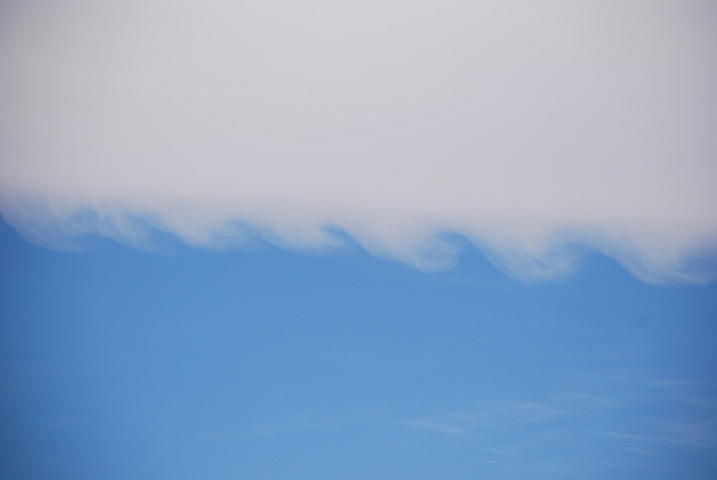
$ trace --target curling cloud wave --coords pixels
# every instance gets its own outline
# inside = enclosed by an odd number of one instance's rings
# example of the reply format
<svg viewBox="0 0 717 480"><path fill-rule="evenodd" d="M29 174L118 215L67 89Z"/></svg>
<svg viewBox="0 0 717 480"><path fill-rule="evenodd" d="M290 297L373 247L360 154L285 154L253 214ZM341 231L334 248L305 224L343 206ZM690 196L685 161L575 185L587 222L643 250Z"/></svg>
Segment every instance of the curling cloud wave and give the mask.
<svg viewBox="0 0 717 480"><path fill-rule="evenodd" d="M458 233L478 245L499 267L522 278L548 278L571 269L575 245L591 247L612 257L645 281L708 283L717 273L717 88L717 7L712 2L417 2L379 1L188 2L72 0L68 2L2 2L0 8L0 208L4 219L31 241L60 248L87 234L99 234L141 246L153 228L172 233L197 246L235 245L254 235L291 248L324 248L340 244L342 230L370 252L429 270L449 267L456 253L443 233Z"/></svg>

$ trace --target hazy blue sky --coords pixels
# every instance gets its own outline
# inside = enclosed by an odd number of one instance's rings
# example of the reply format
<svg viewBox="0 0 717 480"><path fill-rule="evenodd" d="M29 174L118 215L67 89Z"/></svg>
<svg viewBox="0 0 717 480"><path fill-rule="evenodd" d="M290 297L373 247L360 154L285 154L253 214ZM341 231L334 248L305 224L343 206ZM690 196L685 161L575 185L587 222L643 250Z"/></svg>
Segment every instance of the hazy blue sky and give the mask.
<svg viewBox="0 0 717 480"><path fill-rule="evenodd" d="M717 126L717 3L705 1L548 2L366 1L358 0L256 1L0 0L0 477L11 479L557 479L709 479L717 477Z"/></svg>

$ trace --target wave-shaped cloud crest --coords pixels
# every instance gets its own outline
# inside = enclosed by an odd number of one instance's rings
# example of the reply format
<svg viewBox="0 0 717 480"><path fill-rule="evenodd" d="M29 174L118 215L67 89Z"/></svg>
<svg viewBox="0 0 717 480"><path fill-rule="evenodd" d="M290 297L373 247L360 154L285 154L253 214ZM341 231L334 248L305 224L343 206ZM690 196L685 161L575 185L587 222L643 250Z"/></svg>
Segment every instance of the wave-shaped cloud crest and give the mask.
<svg viewBox="0 0 717 480"><path fill-rule="evenodd" d="M708 282L716 275L717 225L717 6L708 2L564 2L400 2L396 1L202 2L77 1L2 4L0 44L0 205L3 217L33 242L67 248L79 235L100 234L142 247L152 228L174 233L194 246L233 246L256 236L293 248L323 248L341 243L340 229L373 254L394 258L426 270L446 268L455 260L456 248L442 233L458 233L476 244L501 268L524 279L549 278L572 269L576 245L591 247L613 257L639 278L653 282Z"/></svg>

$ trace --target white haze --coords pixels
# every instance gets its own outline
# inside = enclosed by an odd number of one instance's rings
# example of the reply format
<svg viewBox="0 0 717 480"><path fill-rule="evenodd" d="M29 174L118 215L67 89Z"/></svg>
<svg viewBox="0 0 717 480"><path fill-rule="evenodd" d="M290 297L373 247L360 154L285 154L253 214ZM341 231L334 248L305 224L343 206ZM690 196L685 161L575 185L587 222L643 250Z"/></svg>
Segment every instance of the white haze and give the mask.
<svg viewBox="0 0 717 480"><path fill-rule="evenodd" d="M549 278L572 269L576 249L593 248L617 259L625 268L646 281L706 283L714 277L717 246L717 2L478 2L430 1L140 2L72 1L0 2L0 207L4 219L34 243L65 248L86 234L100 234L141 247L153 229L169 232L196 246L240 246L248 234L291 248L318 249L340 245L343 231L372 253L432 271L452 265L456 251L444 233L460 235L475 243L501 268L523 279Z"/></svg>

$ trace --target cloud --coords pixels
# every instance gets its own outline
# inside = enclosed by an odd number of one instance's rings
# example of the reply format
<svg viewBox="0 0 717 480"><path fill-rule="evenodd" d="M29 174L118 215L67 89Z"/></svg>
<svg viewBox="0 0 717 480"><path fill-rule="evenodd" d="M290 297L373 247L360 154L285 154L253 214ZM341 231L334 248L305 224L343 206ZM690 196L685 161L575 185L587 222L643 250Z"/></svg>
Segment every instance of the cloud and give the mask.
<svg viewBox="0 0 717 480"><path fill-rule="evenodd" d="M66 248L82 235L99 234L141 247L150 240L153 229L169 232L196 246L233 246L257 236L290 248L317 249L340 245L344 232L373 254L396 259L426 270L446 268L455 262L456 248L442 233L460 234L476 244L502 269L524 279L549 278L570 271L580 248L589 247L613 257L639 278L653 282L709 282L717 273L717 135L717 7L709 2L564 2L413 2L383 1L186 2L74 0L70 2L4 2L0 7L0 212L32 242Z"/></svg>
<svg viewBox="0 0 717 480"><path fill-rule="evenodd" d="M509 425L520 425L555 421L559 417L563 417L576 413L544 403L506 400L477 404L474 408L458 410L429 417L396 423L400 425L423 428L440 433L454 435L468 435L482 429L503 429Z"/></svg>
<svg viewBox="0 0 717 480"><path fill-rule="evenodd" d="M585 436L613 438L629 448L639 448L643 455L660 455L660 444L670 444L714 450L717 446L717 424L714 420L714 406L711 393L705 384L687 380L647 377L643 375L612 377L586 376L578 380L575 391L558 393L548 398L537 398L530 401L510 400L483 401L453 409L442 407L430 413L393 423L420 432L428 432L439 435L447 442L472 444L501 455L542 444L547 435L554 441L567 438L571 442ZM667 411L691 412L679 418L670 416ZM612 392L611 396L595 394L595 390Z"/></svg>

